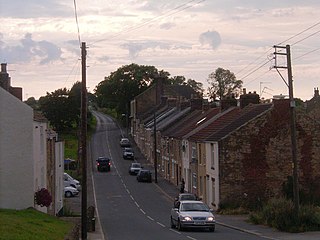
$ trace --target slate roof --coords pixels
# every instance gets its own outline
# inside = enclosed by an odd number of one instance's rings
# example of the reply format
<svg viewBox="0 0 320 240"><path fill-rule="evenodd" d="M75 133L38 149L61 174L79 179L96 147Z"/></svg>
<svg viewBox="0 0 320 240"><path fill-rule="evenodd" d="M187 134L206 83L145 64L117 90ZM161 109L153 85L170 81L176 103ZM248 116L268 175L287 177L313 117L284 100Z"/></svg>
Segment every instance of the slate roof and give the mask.
<svg viewBox="0 0 320 240"><path fill-rule="evenodd" d="M191 99L193 95L197 94L195 90L189 86L187 85L182 85L175 84L171 85L164 85L164 91L168 90L171 91L172 91L181 96L182 96L187 99ZM166 95L165 93L164 95Z"/></svg>
<svg viewBox="0 0 320 240"><path fill-rule="evenodd" d="M194 141L218 141L225 137L240 127L244 125L255 118L264 113L272 108L273 104L251 104L242 109L239 107L234 108L228 112L223 113L214 121L206 127L200 130L194 134L188 137L189 140Z"/></svg>
<svg viewBox="0 0 320 240"><path fill-rule="evenodd" d="M210 108L209 110L205 111L195 111L191 114L191 118L190 116L183 119L182 118L182 122L177 124L176 126L172 126L171 130L169 130L164 134L178 139L182 139L184 135L185 135L191 132L195 129L204 124L209 120L220 112L220 108Z"/></svg>
<svg viewBox="0 0 320 240"><path fill-rule="evenodd" d="M250 121L268 111L273 107L273 104L269 103L271 104L256 104L248 105L247 107L243 108L239 115L237 119L234 120L234 121L227 125L223 128L209 136L206 140L207 141L216 141L220 140L225 137L226 137L231 133L240 127L246 124Z"/></svg>

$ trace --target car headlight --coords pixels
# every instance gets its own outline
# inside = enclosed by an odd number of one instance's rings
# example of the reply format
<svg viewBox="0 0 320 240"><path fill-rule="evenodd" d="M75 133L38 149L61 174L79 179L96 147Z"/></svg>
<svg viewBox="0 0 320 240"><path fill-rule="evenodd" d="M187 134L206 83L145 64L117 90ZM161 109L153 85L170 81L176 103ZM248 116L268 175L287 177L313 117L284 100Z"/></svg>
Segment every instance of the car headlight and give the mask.
<svg viewBox="0 0 320 240"><path fill-rule="evenodd" d="M216 219L213 217L208 217L208 221L214 221Z"/></svg>
<svg viewBox="0 0 320 240"><path fill-rule="evenodd" d="M192 218L188 216L184 216L186 217L183 217L183 221L192 221Z"/></svg>

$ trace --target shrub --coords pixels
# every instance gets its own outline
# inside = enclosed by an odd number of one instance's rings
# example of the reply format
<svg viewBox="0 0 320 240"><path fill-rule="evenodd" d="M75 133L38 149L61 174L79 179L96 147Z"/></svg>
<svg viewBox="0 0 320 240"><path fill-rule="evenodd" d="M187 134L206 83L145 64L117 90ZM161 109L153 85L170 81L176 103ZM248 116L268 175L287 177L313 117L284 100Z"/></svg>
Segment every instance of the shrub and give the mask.
<svg viewBox="0 0 320 240"><path fill-rule="evenodd" d="M52 197L48 190L45 188L43 188L35 192L35 202L36 204L42 206L40 207L46 206L44 207L49 207L52 201Z"/></svg>
<svg viewBox="0 0 320 240"><path fill-rule="evenodd" d="M320 212L319 208L311 205L301 206L300 211L297 218L294 214L294 206L292 201L284 198L280 198L278 199L272 199L263 207L262 211L253 213L250 214L249 219L252 223L259 224L266 224L277 229L281 231L292 232L317 231L320 230Z"/></svg>

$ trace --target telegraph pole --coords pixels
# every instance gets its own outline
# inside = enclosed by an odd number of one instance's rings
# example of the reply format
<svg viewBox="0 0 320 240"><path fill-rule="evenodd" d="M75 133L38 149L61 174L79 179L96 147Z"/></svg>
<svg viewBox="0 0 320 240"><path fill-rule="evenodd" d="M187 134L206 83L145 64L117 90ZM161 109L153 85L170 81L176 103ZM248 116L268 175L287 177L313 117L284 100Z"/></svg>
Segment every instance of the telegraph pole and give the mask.
<svg viewBox="0 0 320 240"><path fill-rule="evenodd" d="M287 66L277 66L277 60L275 64L276 65L275 67L282 78L285 81L281 74L278 70L278 68L283 68L287 69L288 75L288 83L285 82L289 89L290 109L290 119L291 137L292 151L293 173L293 186L294 202L294 206L295 216L297 217L299 213L299 191L298 170L297 153L296 130L295 101L293 95L293 86L292 73L291 60L290 45L286 45L285 47L283 46L274 46L275 50L275 56L280 55L286 56L287 64ZM286 53L277 52L277 49L285 49Z"/></svg>
<svg viewBox="0 0 320 240"><path fill-rule="evenodd" d="M82 42L81 50L82 68L82 76L81 99L81 148L82 170L82 185L81 218L81 240L87 240L87 100L86 77L86 43Z"/></svg>

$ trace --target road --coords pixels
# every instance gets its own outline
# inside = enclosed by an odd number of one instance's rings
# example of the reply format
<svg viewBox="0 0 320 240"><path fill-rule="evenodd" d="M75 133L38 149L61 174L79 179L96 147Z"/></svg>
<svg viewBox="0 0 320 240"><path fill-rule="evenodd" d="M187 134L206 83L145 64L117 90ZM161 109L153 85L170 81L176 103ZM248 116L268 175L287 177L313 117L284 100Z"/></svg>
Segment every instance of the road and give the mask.
<svg viewBox="0 0 320 240"><path fill-rule="evenodd" d="M217 224L215 233L204 230L189 230L181 232L170 228L170 211L173 204L171 200L157 187L155 183L143 183L137 182L135 176L129 175L128 170L131 160L124 160L122 157L122 151L119 142L122 132L115 122L109 117L97 112L93 112L97 119L97 129L91 140L91 145L93 166L95 166L94 160L100 156L109 156L112 160L111 172L99 172L93 167L93 176L97 207L101 225L106 240L117 240L121 239L132 240L147 240L151 239L156 240L174 240L185 239L204 240L209 239L248 240L265 239L265 238L242 232L229 228Z"/></svg>

